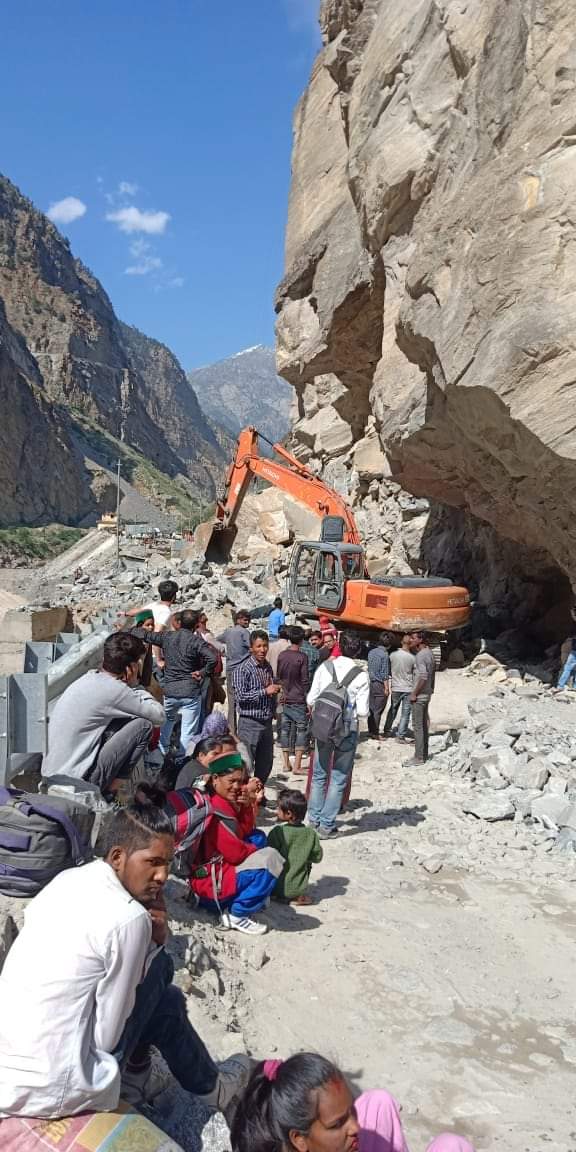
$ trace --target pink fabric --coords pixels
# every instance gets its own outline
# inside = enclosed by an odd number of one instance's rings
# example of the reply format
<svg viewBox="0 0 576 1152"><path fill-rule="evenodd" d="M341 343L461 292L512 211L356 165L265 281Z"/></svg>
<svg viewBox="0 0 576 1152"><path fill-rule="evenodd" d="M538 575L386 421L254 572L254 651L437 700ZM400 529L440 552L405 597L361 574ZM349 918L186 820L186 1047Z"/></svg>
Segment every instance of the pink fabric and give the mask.
<svg viewBox="0 0 576 1152"><path fill-rule="evenodd" d="M428 1147L427 1152L475 1152L474 1148L469 1142L457 1135L452 1133L442 1133L432 1141Z"/></svg>
<svg viewBox="0 0 576 1152"><path fill-rule="evenodd" d="M397 1103L391 1095L382 1089L363 1093L356 1101L356 1109L360 1130L360 1152L408 1152L408 1148L402 1127ZM450 1133L443 1133L434 1139L428 1147L427 1152L475 1152L473 1146L467 1141L457 1135Z"/></svg>
<svg viewBox="0 0 576 1152"><path fill-rule="evenodd" d="M274 1081L283 1062L282 1060L275 1060L271 1059L264 1062L264 1066L263 1069L265 1077L270 1081Z"/></svg>
<svg viewBox="0 0 576 1152"><path fill-rule="evenodd" d="M397 1103L389 1093L383 1090L374 1090L363 1093L356 1101L356 1109L360 1130L359 1144L361 1152L409 1152L402 1127Z"/></svg>

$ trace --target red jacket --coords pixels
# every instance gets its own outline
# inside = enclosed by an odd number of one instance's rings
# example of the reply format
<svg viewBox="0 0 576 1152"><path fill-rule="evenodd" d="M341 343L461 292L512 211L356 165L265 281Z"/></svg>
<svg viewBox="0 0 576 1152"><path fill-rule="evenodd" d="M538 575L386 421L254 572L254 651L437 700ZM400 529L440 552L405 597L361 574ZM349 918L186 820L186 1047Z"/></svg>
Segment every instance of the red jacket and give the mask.
<svg viewBox="0 0 576 1152"><path fill-rule="evenodd" d="M236 867L257 850L256 846L245 842L245 838L255 829L255 814L253 808L249 806L236 810L229 802L218 796L211 796L211 803L215 812L221 812L225 820L221 819L216 815L212 816L202 837L197 853L194 871L190 881L191 887L195 894L204 899L215 900L213 881L215 878L218 899L228 899L236 893Z"/></svg>

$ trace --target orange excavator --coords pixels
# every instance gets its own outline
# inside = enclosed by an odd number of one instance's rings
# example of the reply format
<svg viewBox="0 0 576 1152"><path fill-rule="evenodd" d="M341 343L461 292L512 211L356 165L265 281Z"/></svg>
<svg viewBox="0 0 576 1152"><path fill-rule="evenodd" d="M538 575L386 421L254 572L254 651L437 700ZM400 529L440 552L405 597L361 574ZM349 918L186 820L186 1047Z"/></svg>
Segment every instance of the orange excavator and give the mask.
<svg viewBox="0 0 576 1152"><path fill-rule="evenodd" d="M224 494L218 502L208 557L228 552L243 499L253 478L258 477L283 491L320 517L320 540L296 543L293 548L288 579L287 596L291 611L304 616L325 615L341 626L364 630L402 632L418 629L440 632L463 627L470 619L470 598L468 590L442 578L410 576L369 576L364 552L352 512L341 496L325 484L282 446L268 441L251 426L240 432L234 458L227 474ZM261 456L258 447L259 438L268 443L282 463Z"/></svg>

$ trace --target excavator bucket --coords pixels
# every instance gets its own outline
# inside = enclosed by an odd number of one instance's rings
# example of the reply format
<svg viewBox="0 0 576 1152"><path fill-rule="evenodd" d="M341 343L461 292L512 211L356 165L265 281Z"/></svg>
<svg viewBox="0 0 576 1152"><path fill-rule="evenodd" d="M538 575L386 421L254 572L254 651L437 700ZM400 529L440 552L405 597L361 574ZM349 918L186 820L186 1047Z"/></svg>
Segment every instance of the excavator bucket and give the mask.
<svg viewBox="0 0 576 1152"><path fill-rule="evenodd" d="M210 520L197 526L194 535L194 542L197 550L203 554L209 563L223 564L229 561L231 552L237 533L236 527L223 528L218 521Z"/></svg>

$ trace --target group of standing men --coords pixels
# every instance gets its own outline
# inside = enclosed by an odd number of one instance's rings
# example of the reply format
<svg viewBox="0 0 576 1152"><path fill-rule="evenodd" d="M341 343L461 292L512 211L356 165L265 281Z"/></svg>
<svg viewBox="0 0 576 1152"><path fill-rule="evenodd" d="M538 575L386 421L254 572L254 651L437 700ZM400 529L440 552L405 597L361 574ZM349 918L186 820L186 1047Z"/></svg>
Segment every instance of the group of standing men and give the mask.
<svg viewBox="0 0 576 1152"><path fill-rule="evenodd" d="M404 634L400 647L390 651L391 643L388 633L382 633L379 642L368 654L368 670L370 682L370 710L368 724L370 734L376 738L383 739L396 735L399 740L406 742L410 739L410 718L412 717L414 744L413 764L423 764L428 757L429 723L429 706L435 685L435 658L425 634L421 632ZM383 732L380 736L380 722L387 707ZM398 712L400 716L397 731L393 728Z"/></svg>

